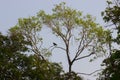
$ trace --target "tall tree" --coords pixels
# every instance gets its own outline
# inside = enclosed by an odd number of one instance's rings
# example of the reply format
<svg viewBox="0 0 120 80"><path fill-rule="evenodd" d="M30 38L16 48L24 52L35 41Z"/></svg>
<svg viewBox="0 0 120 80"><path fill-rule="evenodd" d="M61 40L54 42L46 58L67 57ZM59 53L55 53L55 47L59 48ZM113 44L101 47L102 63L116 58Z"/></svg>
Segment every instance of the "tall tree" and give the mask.
<svg viewBox="0 0 120 80"><path fill-rule="evenodd" d="M119 57L120 53L120 50L118 49L111 49L112 45L113 42L119 44L115 46L119 46L120 42L120 1L118 0L114 0L111 2L112 1L107 1L108 6L106 8L104 12L102 12L102 15L105 22L109 23L111 24L106 27L109 27L114 26L114 28L115 30L113 31L117 31L117 36L116 38L112 38L112 37L111 35L111 40L109 44L110 50L109 48L110 52L108 53L110 53L109 57L104 60L103 63L106 67L101 74L100 79L101 80L101 79L104 80L102 79L107 80L119 80L120 78L120 74L119 76L120 72L120 66L119 68L120 64L120 55Z"/></svg>
<svg viewBox="0 0 120 80"><path fill-rule="evenodd" d="M61 67L58 63L54 63L48 62L50 61L46 58L49 57L51 55L51 51L50 53L49 50L45 48L42 48L42 43L43 45L42 38L40 36L40 32L42 24L41 23L42 20L37 18L38 17L30 17L28 18L23 18L22 20L22 18L18 20L18 24L12 28L10 29L10 33L13 34L21 34L24 39L30 43L31 44L27 46L29 52L27 52L28 54L32 52L34 55L31 60L29 65L31 65L30 69L27 71L31 71L29 72L26 71L26 75L29 75L29 79L46 80L54 80L52 79L58 80L62 80L67 79L68 74L64 73ZM74 73L72 74L71 75L71 79L81 80L82 78L78 76ZM58 44L54 43L53 42L54 46L58 46L56 45ZM35 68L35 70L32 70L32 68Z"/></svg>
<svg viewBox="0 0 120 80"><path fill-rule="evenodd" d="M73 73L72 72L72 65L77 61L88 57L95 54L97 56L103 55L104 52L105 54L105 44L108 38L107 36L109 35L109 31L104 30L101 26L96 23L95 22L95 18L94 18L90 15L89 14L84 16L83 17L82 12L72 9L69 7L65 6L65 4L64 2L57 5L56 5L54 9L52 14L47 14L43 11L40 11L38 14L39 19L42 20L43 24L47 25L60 40L61 38L61 42L63 42L63 46L62 47L57 45L56 44L55 48L58 48L66 52L64 53L66 54L69 67L69 74ZM84 52L85 50L86 55L82 56L81 56ZM72 51L74 49L72 49L74 45L77 46L73 48L76 50ZM71 43L74 43L72 46Z"/></svg>

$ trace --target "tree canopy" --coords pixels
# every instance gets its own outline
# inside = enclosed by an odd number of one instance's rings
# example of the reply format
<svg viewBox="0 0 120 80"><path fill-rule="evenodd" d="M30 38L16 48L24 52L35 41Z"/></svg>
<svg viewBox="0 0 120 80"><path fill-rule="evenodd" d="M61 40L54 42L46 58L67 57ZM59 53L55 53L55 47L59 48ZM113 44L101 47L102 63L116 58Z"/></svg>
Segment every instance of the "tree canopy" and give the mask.
<svg viewBox="0 0 120 80"><path fill-rule="evenodd" d="M52 30L54 35L58 36L56 37L62 40L60 41L64 44L61 48L61 46L55 46L55 48L59 48L66 52L65 53L67 57L69 68L69 73L71 73L72 69L72 67L73 63L79 60L90 56L94 54L97 56L103 55L104 52L105 54L105 44L107 44L109 32L108 30L104 30L99 24L95 23L95 18L88 14L84 16L81 12L66 6L64 2L57 5L55 7L52 11L54 12L51 14L47 14L43 11L40 11L37 15L40 21L41 19L42 21L42 23ZM71 46L74 46L70 44L73 42L76 46L74 52L71 51L73 47ZM88 50L87 55L83 56L80 55L85 52L87 50Z"/></svg>
<svg viewBox="0 0 120 80"><path fill-rule="evenodd" d="M104 16L104 20L107 22L111 21L116 27L117 25L116 29L118 30L118 34L117 38L112 40L110 30L105 30L100 24L96 23L95 18L93 17L89 14L84 15L81 11L76 10L69 7L63 2L62 3L55 5L55 6L52 10L52 14L47 14L46 12L42 10L38 12L36 16L32 16L28 18L22 18L18 19L18 22L14 27L10 28L7 35L0 34L0 79L5 80L7 79L12 80L82 80L81 76L78 76L77 72L75 72L72 68L75 62L93 55L93 59L95 59L107 53L107 49L111 49L111 44L109 44L113 41L119 43L119 38L120 38L119 34L120 32L119 27L120 29L119 18L119 7L117 6L109 7L101 14ZM61 40L62 46L57 45L59 44L53 43L50 47L52 46L52 50L46 49L48 48L43 47L43 39L40 35L41 29L44 27L49 28L53 33L51 34L56 36L56 38ZM51 51L55 49L59 49L61 51L62 50L65 55L67 60L68 68L67 72L64 72L64 71L59 63L51 62L49 58L53 52ZM118 66L119 65L120 64L115 61L119 59L118 57L120 56L115 56L120 52L116 50L115 49L115 54L112 54L109 58L104 60L104 62L107 67L103 72L103 75L106 74L109 76L111 75L112 71L106 71L109 70L114 67L107 61L110 59L112 63ZM114 77L115 76L119 75L115 73ZM120 68L118 67L116 69L116 71ZM111 1L107 3L111 4Z"/></svg>

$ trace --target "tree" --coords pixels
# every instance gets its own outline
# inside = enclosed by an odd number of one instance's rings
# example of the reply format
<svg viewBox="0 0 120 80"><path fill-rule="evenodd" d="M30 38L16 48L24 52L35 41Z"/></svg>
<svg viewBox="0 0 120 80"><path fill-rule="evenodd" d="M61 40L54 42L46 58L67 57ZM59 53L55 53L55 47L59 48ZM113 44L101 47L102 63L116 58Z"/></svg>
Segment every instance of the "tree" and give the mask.
<svg viewBox="0 0 120 80"><path fill-rule="evenodd" d="M9 35L8 36L2 35L0 32L0 75L1 73L0 78L2 80L63 80L63 76L61 79L60 77L62 72L62 74L64 73L61 66L57 63L53 63L46 60L46 61L39 59L38 61L38 56L37 56L34 54L30 55L26 55L25 51L26 53L29 50L28 45L31 45L31 43L25 39L24 38L22 35L22 34L15 33L9 32Z"/></svg>
<svg viewBox="0 0 120 80"><path fill-rule="evenodd" d="M112 1L107 1L108 6L102 14L104 21L108 23L108 22L111 23L111 24L106 27L109 27L114 26L115 30L116 32L117 30L117 36L116 38L112 38L112 36L110 36L110 40L109 47L110 47L109 49L110 53L109 51L109 57L104 60L103 63L105 67L106 65L106 67L102 72L100 76L99 80L119 80L120 78L120 74L119 76L120 72L120 66L119 68L120 64L120 58L119 53L120 55L120 50L118 49L110 49L112 48L112 44L113 42L119 44L116 46L119 46L120 42L120 13L119 15L120 11L120 1L118 0L114 0L111 2Z"/></svg>
<svg viewBox="0 0 120 80"><path fill-rule="evenodd" d="M25 66L24 62L25 59L26 61L26 59L25 55L19 53L23 53L29 49L25 46L29 45L29 42L25 41L21 34L13 34L6 36L5 36L0 33L0 72L1 76L0 74L0 79L4 80L5 79L13 80L15 79L19 80L23 78L20 78L21 74L22 69L24 69L26 68L21 66L23 66L23 65ZM19 67L20 69L21 67L23 68L20 70L19 71Z"/></svg>
<svg viewBox="0 0 120 80"><path fill-rule="evenodd" d="M40 32L42 25L41 20L42 22L42 20L34 16L33 17L25 18L23 18L19 19L17 25L16 25L10 29L10 33L17 34L21 34L26 41L29 41L30 45L26 47L29 49L27 50L33 53L34 54L34 58L32 58L36 61L32 61L31 60L31 64L33 64L32 62L37 63L33 65L35 66L32 66L28 71L31 71L29 72L30 74L25 73L28 75L32 75L30 76L33 77L28 79L34 79L47 80L51 80L55 79L62 80L66 79L68 75L65 73L64 72L59 64L55 63L48 62L50 61L45 57L49 57L51 54L48 49L42 48L42 43L43 45L42 38L41 36L40 38ZM70 75L73 76L71 77L79 80L79 79L81 80L81 77L80 77L75 74ZM32 69L32 67L36 67L35 71L31 70L33 71L29 70ZM53 43L53 46L57 46L57 44L55 43ZM31 74L30 72L32 72Z"/></svg>
<svg viewBox="0 0 120 80"><path fill-rule="evenodd" d="M109 35L109 31L103 29L99 24L95 23L95 18L94 18L90 15L89 14L85 16L82 15L82 12L69 8L71 7L66 7L64 2L57 5L56 5L54 9L52 14L47 14L43 11L40 11L37 16L38 16L39 19L43 21L42 22L43 24L48 26L59 39L61 39L61 43L62 41L64 45L62 47L57 45L56 44L55 48L58 48L66 52L64 53L66 54L69 67L69 72L68 70L69 76L72 72L72 66L75 62L84 58L86 58L94 54L97 56L103 55L104 52L105 54L105 44L108 38L107 36ZM71 51L73 47L72 47L71 43L74 43L76 47L75 48L74 52ZM82 52L83 54L85 50L87 55L81 56ZM73 41L75 42L72 42ZM70 79L70 76L69 77Z"/></svg>

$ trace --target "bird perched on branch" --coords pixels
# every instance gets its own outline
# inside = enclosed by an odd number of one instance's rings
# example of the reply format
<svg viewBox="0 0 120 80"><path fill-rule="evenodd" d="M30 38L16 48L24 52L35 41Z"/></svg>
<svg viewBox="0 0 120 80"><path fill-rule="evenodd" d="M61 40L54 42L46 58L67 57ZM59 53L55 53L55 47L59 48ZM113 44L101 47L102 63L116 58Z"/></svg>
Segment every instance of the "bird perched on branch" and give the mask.
<svg viewBox="0 0 120 80"><path fill-rule="evenodd" d="M57 44L53 42L53 46L57 46Z"/></svg>

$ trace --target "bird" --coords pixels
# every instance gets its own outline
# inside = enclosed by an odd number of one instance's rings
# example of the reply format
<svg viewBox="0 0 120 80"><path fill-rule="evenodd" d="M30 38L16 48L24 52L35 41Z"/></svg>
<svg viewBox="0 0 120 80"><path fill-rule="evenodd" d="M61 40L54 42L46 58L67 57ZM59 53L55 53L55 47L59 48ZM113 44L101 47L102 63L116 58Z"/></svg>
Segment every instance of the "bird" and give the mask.
<svg viewBox="0 0 120 80"><path fill-rule="evenodd" d="M57 44L53 42L53 46L57 46Z"/></svg>

